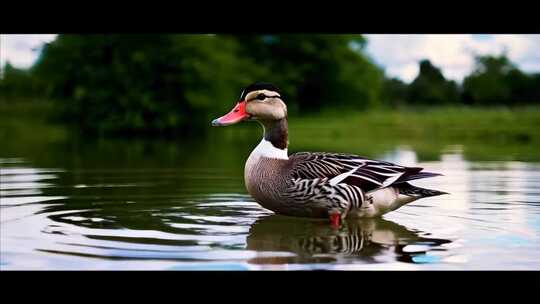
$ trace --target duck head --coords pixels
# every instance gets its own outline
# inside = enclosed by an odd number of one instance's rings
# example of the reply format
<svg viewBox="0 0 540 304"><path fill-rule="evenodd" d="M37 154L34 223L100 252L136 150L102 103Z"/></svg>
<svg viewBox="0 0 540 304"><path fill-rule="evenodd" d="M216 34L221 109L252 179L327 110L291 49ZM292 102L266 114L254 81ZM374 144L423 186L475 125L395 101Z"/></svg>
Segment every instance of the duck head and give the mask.
<svg viewBox="0 0 540 304"><path fill-rule="evenodd" d="M238 123L247 120L256 120L263 123L266 122L279 121L285 119L287 116L287 108L282 99L279 88L269 83L265 83L257 82L246 87L242 92L239 100L233 109L227 114L212 121L212 126L226 126Z"/></svg>

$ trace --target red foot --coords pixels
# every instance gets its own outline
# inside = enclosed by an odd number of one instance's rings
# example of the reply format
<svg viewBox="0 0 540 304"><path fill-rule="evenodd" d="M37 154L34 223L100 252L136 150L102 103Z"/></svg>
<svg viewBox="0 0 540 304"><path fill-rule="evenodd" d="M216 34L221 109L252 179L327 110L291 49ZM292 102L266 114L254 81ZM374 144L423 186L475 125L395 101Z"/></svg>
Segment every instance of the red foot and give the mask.
<svg viewBox="0 0 540 304"><path fill-rule="evenodd" d="M335 228L339 228L339 227L341 223L341 218L340 214L336 213L330 215L330 219L331 225Z"/></svg>

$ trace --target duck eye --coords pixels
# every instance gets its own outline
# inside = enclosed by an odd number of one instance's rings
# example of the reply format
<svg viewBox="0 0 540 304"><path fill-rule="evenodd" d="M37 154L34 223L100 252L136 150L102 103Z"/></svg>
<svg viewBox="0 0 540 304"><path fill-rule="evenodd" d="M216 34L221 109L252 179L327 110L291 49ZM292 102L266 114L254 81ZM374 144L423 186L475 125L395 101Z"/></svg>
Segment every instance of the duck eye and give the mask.
<svg viewBox="0 0 540 304"><path fill-rule="evenodd" d="M255 97L259 100L263 100L267 97L262 93L261 93Z"/></svg>

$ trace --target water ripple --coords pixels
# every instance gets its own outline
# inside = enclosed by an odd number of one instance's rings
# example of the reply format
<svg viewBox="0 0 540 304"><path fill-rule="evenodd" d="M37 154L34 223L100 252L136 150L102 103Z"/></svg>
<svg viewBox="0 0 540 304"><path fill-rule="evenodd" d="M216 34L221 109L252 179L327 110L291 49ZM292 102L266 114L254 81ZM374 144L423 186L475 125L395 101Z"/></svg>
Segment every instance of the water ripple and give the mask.
<svg viewBox="0 0 540 304"><path fill-rule="evenodd" d="M447 176L425 182L428 187L449 191L451 195L421 200L378 219L368 220L347 220L340 229L332 229L325 220L295 218L276 215L260 206L245 192L241 176L237 172L209 167L195 168L85 168L81 169L35 168L18 158L0 159L1 250L0 269L25 269L36 265L58 269L297 269L471 269L501 265L505 268L520 267L525 263L531 268L540 269L537 257L540 250L540 165L520 162L467 163L458 157L444 157L440 160L421 164L432 171L444 171Z"/></svg>

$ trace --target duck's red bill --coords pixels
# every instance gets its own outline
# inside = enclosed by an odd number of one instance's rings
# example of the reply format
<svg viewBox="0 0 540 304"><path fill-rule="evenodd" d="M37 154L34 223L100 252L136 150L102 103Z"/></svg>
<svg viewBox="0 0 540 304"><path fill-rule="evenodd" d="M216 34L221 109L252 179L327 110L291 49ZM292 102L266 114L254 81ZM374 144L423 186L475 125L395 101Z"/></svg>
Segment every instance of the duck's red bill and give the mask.
<svg viewBox="0 0 540 304"><path fill-rule="evenodd" d="M246 111L246 103L245 101L241 101L237 103L237 104L230 112L223 116L219 118L213 120L212 123L213 126L225 126L237 123L246 119L249 118L249 114Z"/></svg>

